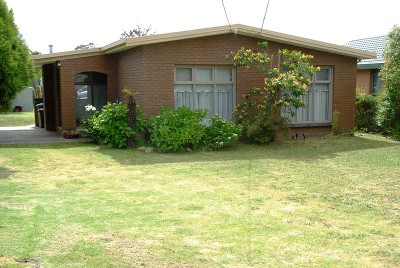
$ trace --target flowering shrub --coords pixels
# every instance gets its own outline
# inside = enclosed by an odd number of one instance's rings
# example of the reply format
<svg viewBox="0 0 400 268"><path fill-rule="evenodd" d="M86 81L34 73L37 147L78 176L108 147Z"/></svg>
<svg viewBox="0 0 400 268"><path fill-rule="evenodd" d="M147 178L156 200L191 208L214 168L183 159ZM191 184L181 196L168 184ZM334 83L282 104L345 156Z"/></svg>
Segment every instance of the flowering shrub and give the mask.
<svg viewBox="0 0 400 268"><path fill-rule="evenodd" d="M128 124L127 118L128 114L128 109L126 105L122 103L118 104L114 103L107 103L99 112L92 106L86 106L87 111L93 111L91 116L83 120L83 126L85 127L85 131L90 140L94 143L102 143L114 148L123 148L127 147L127 140L132 134L136 134L143 131L145 128L145 121L142 119L143 113L137 105L137 116L138 114L136 133L134 133Z"/></svg>
<svg viewBox="0 0 400 268"><path fill-rule="evenodd" d="M305 107L305 103L301 97L305 94L306 90L310 83L310 77L319 69L310 64L310 61L313 57L297 51L291 51L284 49L278 51L278 64L274 65L266 51L258 52L248 49L241 48L236 52L232 52L226 57L237 66L246 70L255 67L264 74L264 87L251 89L248 93L243 95L243 100L235 108L235 116L236 122L242 125L244 129L244 134L248 141L258 143L266 143L274 140L276 136L275 131L285 125L285 119L281 119L280 108L287 112L293 117L295 109ZM263 50L267 48L267 42L259 44Z"/></svg>
<svg viewBox="0 0 400 268"><path fill-rule="evenodd" d="M98 126L98 119L97 119L100 113L101 112L97 111L95 107L91 105L87 105L86 107L85 105L86 111L91 112L91 116L83 119L82 122L83 128L84 126L84 131L92 143L93 143L97 144L101 142L101 137L100 130Z"/></svg>
<svg viewBox="0 0 400 268"><path fill-rule="evenodd" d="M205 146L209 149L213 150L217 150L223 148L225 148L237 142L240 138L242 134L242 127L224 119L217 115L216 115L211 118L211 126L206 128L205 135Z"/></svg>
<svg viewBox="0 0 400 268"><path fill-rule="evenodd" d="M161 107L159 111L159 115L150 118L150 142L157 147L163 152L175 152L183 148L197 148L201 147L202 140L205 133L206 127L200 123L207 116L207 111L199 110L192 111L186 107L181 107L175 111L167 107Z"/></svg>

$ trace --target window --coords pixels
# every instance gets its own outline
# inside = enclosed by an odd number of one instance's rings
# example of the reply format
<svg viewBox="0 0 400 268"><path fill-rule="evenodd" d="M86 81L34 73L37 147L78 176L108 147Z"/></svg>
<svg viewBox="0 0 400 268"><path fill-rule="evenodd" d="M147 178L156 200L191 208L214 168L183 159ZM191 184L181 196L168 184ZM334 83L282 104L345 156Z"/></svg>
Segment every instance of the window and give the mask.
<svg viewBox="0 0 400 268"><path fill-rule="evenodd" d="M89 104L94 106L99 111L107 102L107 75L105 74L94 72L86 72L84 73L80 73L75 75L75 81L76 103L76 116L77 120L81 119L90 115L90 113L86 111L85 106Z"/></svg>
<svg viewBox="0 0 400 268"><path fill-rule="evenodd" d="M375 96L375 94L376 96L381 89L383 84L383 81L380 79L379 74L380 70L378 69L374 69L376 70L371 70L371 94Z"/></svg>
<svg viewBox="0 0 400 268"><path fill-rule="evenodd" d="M305 108L297 109L294 116L290 117L289 115L285 114L285 116L289 116L290 123L294 125L299 124L317 124L330 123L332 114L332 68L326 68L322 67L311 79L311 85L306 89L306 94L301 97L304 102L305 102L306 106Z"/></svg>
<svg viewBox="0 0 400 268"><path fill-rule="evenodd" d="M234 69L230 67L197 67L175 67L175 84L174 88L175 110L182 106L186 106L192 110L199 109L205 109L209 111L206 119L209 119L216 114L227 120L232 120L233 107L234 103Z"/></svg>

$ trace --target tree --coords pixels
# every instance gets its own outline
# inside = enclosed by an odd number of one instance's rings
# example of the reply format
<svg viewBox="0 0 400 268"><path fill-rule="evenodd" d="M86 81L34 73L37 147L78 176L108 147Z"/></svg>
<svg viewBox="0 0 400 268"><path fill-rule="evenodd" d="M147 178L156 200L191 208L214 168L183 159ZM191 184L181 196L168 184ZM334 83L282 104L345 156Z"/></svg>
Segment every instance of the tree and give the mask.
<svg viewBox="0 0 400 268"><path fill-rule="evenodd" d="M305 103L301 98L306 92L307 87L310 85L310 78L318 69L310 64L310 61L313 57L297 51L291 51L284 49L278 51L278 62L277 66L273 66L272 61L266 50L268 46L267 42L264 42L259 44L263 51L257 52L250 49L241 48L236 52L232 52L226 57L235 63L240 68L249 69L254 66L265 75L263 88L255 87L242 97L245 99L235 107L235 120L243 126L245 135L250 142L261 143L265 143L275 140L275 130L285 126L285 121L281 116L281 110L293 117L295 113L295 109L305 107Z"/></svg>
<svg viewBox="0 0 400 268"><path fill-rule="evenodd" d="M136 26L134 29L127 31L124 30L121 34L120 37L120 39L122 39L134 37L145 36L150 35L154 35L155 33L156 32L152 32L152 26L148 26L136 25Z"/></svg>
<svg viewBox="0 0 400 268"><path fill-rule="evenodd" d="M143 118L144 114L140 107L137 103L135 96L140 93L135 91L129 87L125 86L122 91L124 95L128 110L127 121L129 126L131 130L131 135L128 137L127 144L130 147L136 146L141 143L143 143L143 135L147 130L146 122Z"/></svg>
<svg viewBox="0 0 400 268"><path fill-rule="evenodd" d="M4 0L0 0L0 112L5 112L9 110L11 103L15 98L17 93L22 90L31 83L34 75L34 70L30 55L30 52L17 27L14 22L13 10L9 10Z"/></svg>
<svg viewBox="0 0 400 268"><path fill-rule="evenodd" d="M396 129L400 137L400 26L394 26L391 31L388 35L388 41L384 51L385 62L381 72L381 76L385 82L384 84L383 101L383 111L382 126L385 131L391 132Z"/></svg>
<svg viewBox="0 0 400 268"><path fill-rule="evenodd" d="M76 50L82 50L95 48L97 46L93 43L91 42L87 44L82 44L77 46L75 49Z"/></svg>
<svg viewBox="0 0 400 268"><path fill-rule="evenodd" d="M39 96L41 91L40 83L42 76L42 68L40 67L35 67L34 69L34 73L32 83L32 87L36 90L34 91L39 93L35 94L35 95ZM40 55L41 53L37 51L30 51L30 54L33 55Z"/></svg>
<svg viewBox="0 0 400 268"><path fill-rule="evenodd" d="M137 93L132 90L132 89L128 87L124 87L124 89L122 90L125 95L127 99L127 104L129 112L128 115L128 124L131 129L132 129L132 133L128 139L128 146L132 147L133 146L135 145L135 134L137 118L136 111L137 106L136 101L134 97Z"/></svg>

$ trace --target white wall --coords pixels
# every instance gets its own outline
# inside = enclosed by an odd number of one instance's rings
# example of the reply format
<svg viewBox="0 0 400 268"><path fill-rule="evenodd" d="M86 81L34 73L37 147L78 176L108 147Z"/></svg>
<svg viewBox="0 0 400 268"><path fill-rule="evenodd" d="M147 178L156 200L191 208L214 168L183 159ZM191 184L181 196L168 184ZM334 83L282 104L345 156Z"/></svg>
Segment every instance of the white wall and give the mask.
<svg viewBox="0 0 400 268"><path fill-rule="evenodd" d="M12 105L12 109L14 109L15 106L22 106L22 111L24 112L28 112L33 111L33 102L34 90L32 87L28 87L18 93Z"/></svg>

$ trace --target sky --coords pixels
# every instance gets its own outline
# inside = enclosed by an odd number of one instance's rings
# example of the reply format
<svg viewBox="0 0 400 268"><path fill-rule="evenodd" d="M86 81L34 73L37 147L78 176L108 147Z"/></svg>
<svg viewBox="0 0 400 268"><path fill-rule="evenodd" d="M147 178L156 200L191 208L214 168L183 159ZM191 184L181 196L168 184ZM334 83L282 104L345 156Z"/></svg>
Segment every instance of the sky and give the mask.
<svg viewBox="0 0 400 268"><path fill-rule="evenodd" d="M221 0L114 0L110 1L84 0L5 0L9 9L13 9L15 22L30 49L45 54L49 52L49 44L53 45L53 52L72 51L77 45L94 43L98 48L118 40L123 31L132 29L138 24L146 26L151 25L153 30L158 34L226 25L228 24L224 11ZM263 28L274 31L341 45L351 40L376 36L386 35L394 25L400 25L400 0L270 0L269 6ZM231 24L239 23L255 27L261 27L268 0L224 0L225 7Z"/></svg>

